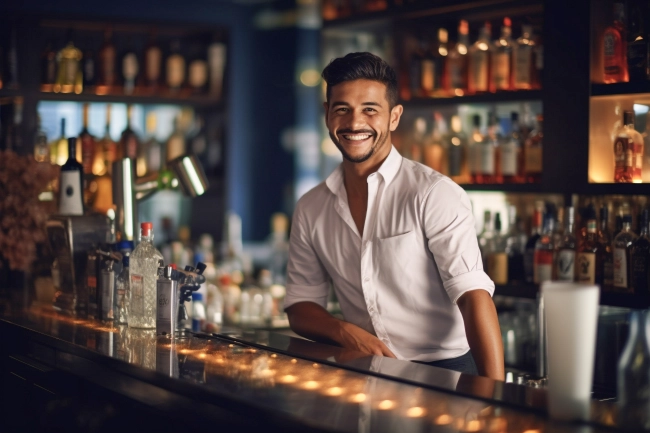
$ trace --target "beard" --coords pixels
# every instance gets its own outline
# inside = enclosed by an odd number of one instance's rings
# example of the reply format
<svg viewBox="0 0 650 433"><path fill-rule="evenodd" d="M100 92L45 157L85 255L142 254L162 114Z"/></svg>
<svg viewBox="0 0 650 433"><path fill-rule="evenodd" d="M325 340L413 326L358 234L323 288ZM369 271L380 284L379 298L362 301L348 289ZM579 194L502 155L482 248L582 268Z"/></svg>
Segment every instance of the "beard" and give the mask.
<svg viewBox="0 0 650 433"><path fill-rule="evenodd" d="M354 157L347 153L336 136L330 130L329 134L331 139L341 153L344 158L345 159L353 163L361 163L366 161L375 154L376 150L384 145L387 139L388 133L380 133L377 139L366 153L358 157ZM347 129L344 129L337 132L340 134L369 134L373 137L377 136L372 130L361 130L355 131Z"/></svg>

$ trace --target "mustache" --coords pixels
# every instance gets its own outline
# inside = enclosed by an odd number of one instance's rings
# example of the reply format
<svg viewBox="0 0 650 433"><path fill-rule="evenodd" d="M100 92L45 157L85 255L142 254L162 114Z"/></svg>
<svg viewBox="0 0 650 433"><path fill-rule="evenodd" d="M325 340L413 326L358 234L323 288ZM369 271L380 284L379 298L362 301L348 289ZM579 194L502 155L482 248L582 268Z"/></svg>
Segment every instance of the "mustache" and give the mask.
<svg viewBox="0 0 650 433"><path fill-rule="evenodd" d="M370 130L358 130L346 129L342 129L338 131L337 130L337 134L350 134L354 135L359 134L368 134L373 136L375 135L374 131Z"/></svg>

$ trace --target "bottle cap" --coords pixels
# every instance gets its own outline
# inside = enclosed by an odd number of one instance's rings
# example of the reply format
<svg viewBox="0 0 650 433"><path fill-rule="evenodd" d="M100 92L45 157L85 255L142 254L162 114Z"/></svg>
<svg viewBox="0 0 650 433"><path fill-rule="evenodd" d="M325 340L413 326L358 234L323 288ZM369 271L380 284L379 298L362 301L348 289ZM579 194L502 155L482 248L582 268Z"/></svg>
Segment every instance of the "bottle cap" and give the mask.
<svg viewBox="0 0 650 433"><path fill-rule="evenodd" d="M142 224L141 222L141 227L142 235L147 236L149 235L153 227L153 224L150 222L143 222Z"/></svg>
<svg viewBox="0 0 650 433"><path fill-rule="evenodd" d="M192 294L192 301L202 301L203 299L203 295L200 293L195 292L193 293Z"/></svg>

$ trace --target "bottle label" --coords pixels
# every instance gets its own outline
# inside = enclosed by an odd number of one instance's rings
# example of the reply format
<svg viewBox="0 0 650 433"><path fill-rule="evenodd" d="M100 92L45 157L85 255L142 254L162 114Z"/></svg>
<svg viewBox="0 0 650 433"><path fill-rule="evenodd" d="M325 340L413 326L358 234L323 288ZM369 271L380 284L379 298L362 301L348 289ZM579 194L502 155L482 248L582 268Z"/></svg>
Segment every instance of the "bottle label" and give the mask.
<svg viewBox="0 0 650 433"><path fill-rule="evenodd" d="M429 92L433 91L434 87L435 76L435 66L433 60L426 59L421 62L422 73L421 71L421 87L425 92Z"/></svg>
<svg viewBox="0 0 650 433"><path fill-rule="evenodd" d="M477 51L471 55L470 62L470 68L472 84L475 91L479 91L484 92L488 90L488 55L486 51Z"/></svg>
<svg viewBox="0 0 650 433"><path fill-rule="evenodd" d="M516 141L513 140L509 140L501 146L501 168L503 176L515 176L517 173L517 153L518 147Z"/></svg>
<svg viewBox="0 0 650 433"><path fill-rule="evenodd" d="M154 82L158 80L160 76L161 63L162 57L162 53L159 47L152 47L147 50L146 55L146 76L149 81Z"/></svg>
<svg viewBox="0 0 650 433"><path fill-rule="evenodd" d="M503 285L508 283L508 258L507 253L503 252L501 253L497 253L489 254L487 258L487 270L488 276L492 279L495 284Z"/></svg>
<svg viewBox="0 0 650 433"><path fill-rule="evenodd" d="M577 281L582 283L595 284L595 271L596 259L594 253L578 253L577 258L576 270L577 276Z"/></svg>
<svg viewBox="0 0 650 433"><path fill-rule="evenodd" d="M533 281L538 284L543 282L552 280L553 251L543 250L535 250L534 256Z"/></svg>
<svg viewBox="0 0 650 433"><path fill-rule="evenodd" d="M60 190L59 213L63 215L83 215L83 193L81 185L81 176L80 172L75 170L76 171L61 171L60 178Z"/></svg>
<svg viewBox="0 0 650 433"><path fill-rule="evenodd" d="M510 71L510 52L496 52L493 58L494 59L493 72L493 78L495 85L497 89L509 89Z"/></svg>
<svg viewBox="0 0 650 433"><path fill-rule="evenodd" d="M528 146L525 150L525 169L526 173L542 173L542 150L541 146Z"/></svg>
<svg viewBox="0 0 650 433"><path fill-rule="evenodd" d="M620 136L615 139L614 146L615 164L616 168L625 170L629 168L630 170L635 164L634 152L633 145L633 141L626 136Z"/></svg>
<svg viewBox="0 0 650 433"><path fill-rule="evenodd" d="M516 87L529 87L531 83L532 50L530 46L525 45L516 49L514 53L515 57L515 72L514 81Z"/></svg>
<svg viewBox="0 0 650 433"><path fill-rule="evenodd" d="M620 37L612 30L606 30L603 37L603 50L604 72L606 76L618 76L621 72L622 63L624 56L616 54L622 51L622 43Z"/></svg>
<svg viewBox="0 0 650 433"><path fill-rule="evenodd" d="M76 80L77 75L79 68L79 62L75 59L66 59L62 60L64 71L63 81L62 84L74 84Z"/></svg>
<svg viewBox="0 0 650 433"><path fill-rule="evenodd" d="M123 62L123 75L126 80L133 80L136 78L139 68L137 57L134 53L129 53L124 56Z"/></svg>
<svg viewBox="0 0 650 433"><path fill-rule="evenodd" d="M576 254L574 250L567 249L563 249L558 252L557 263L557 279L561 281L575 281L575 256Z"/></svg>
<svg viewBox="0 0 650 433"><path fill-rule="evenodd" d="M481 144L480 155L480 173L487 175L493 175L495 171L495 147L488 143Z"/></svg>
<svg viewBox="0 0 650 433"><path fill-rule="evenodd" d="M626 250L622 248L614 248L613 253L613 283L614 287L625 289L629 288L628 287L627 274L627 263Z"/></svg>
<svg viewBox="0 0 650 433"><path fill-rule="evenodd" d="M144 313L144 281L143 276L131 273L130 278L131 283L130 286L132 295L131 299L130 310L132 317L137 317L142 320Z"/></svg>

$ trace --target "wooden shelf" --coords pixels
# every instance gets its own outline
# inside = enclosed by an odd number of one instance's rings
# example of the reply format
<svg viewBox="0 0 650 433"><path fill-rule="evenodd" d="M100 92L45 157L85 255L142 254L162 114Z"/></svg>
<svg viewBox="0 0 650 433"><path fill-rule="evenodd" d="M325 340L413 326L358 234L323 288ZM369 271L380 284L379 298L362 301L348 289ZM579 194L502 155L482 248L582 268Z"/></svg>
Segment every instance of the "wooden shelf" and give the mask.
<svg viewBox="0 0 650 433"><path fill-rule="evenodd" d="M461 184L460 186L467 191L479 191L502 192L529 193L550 193L542 189L542 184Z"/></svg>
<svg viewBox="0 0 650 433"><path fill-rule="evenodd" d="M80 102L142 104L155 105L182 105L200 108L209 108L220 109L224 107L223 101L207 95L192 95L186 96L163 93L152 95L130 95L118 94L100 95L89 93L73 94L75 93L60 93L36 92L35 98L44 101L63 101Z"/></svg>
<svg viewBox="0 0 650 433"><path fill-rule="evenodd" d="M593 195L650 195L650 183L641 184L621 183L592 183L587 185L585 191L581 191L580 194Z"/></svg>
<svg viewBox="0 0 650 433"><path fill-rule="evenodd" d="M604 84L591 83L591 96L603 96L622 95L644 93L650 93L650 81L639 81L637 82Z"/></svg>
<svg viewBox="0 0 650 433"><path fill-rule="evenodd" d="M465 104L492 104L506 102L522 101L541 100L543 93L541 90L522 90L518 91L514 91L462 96L430 98L415 98L405 101L399 102L407 108L425 108L439 106L443 106Z"/></svg>
<svg viewBox="0 0 650 433"><path fill-rule="evenodd" d="M607 306L637 309L646 309L650 307L650 293L641 295L634 294L612 293L601 293L600 300L600 306ZM536 299L539 291L538 285L534 284L524 284L516 285L497 285L495 289L494 295L513 297L528 299Z"/></svg>
<svg viewBox="0 0 650 433"><path fill-rule="evenodd" d="M353 13L349 16L332 20L323 20L323 30L335 28L356 28L376 25L381 22L408 21L421 18L446 16L451 19L463 18L472 21L476 21L492 19L501 19L504 15L515 16L542 13L543 7L540 1L504 0L474 0L466 1L440 0L436 2L415 2L402 6L397 6L380 11L360 12Z"/></svg>

